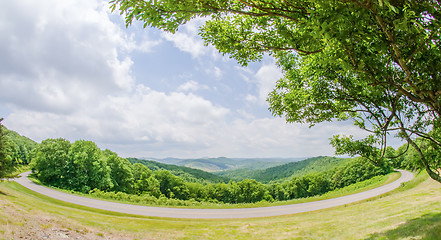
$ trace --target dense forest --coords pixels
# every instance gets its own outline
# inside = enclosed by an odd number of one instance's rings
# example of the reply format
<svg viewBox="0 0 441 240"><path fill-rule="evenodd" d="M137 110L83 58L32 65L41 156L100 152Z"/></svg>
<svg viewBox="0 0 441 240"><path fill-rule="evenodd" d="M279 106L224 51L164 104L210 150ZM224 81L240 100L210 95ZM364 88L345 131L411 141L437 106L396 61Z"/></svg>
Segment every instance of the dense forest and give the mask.
<svg viewBox="0 0 441 240"><path fill-rule="evenodd" d="M182 178L188 182L198 182L202 183L206 181L213 183L220 182L228 182L229 179L224 177L220 176L204 171L197 169L187 167L183 166L179 166L171 164L166 164L150 160L141 159L135 158L127 158L131 164L138 163L142 164L146 166L153 171L162 170L166 170L170 171L174 175Z"/></svg>
<svg viewBox="0 0 441 240"><path fill-rule="evenodd" d="M36 176L42 183L61 188L85 193L94 192L109 192L148 196L154 198L230 203L249 203L263 201L277 201L314 196L376 176L391 172L391 166L378 167L360 158L353 159L326 171L310 173L302 176L288 178L286 181L268 184L264 184L253 179L245 179L241 181L217 182L210 178L210 180L199 178L195 181L188 181L189 174L182 177L172 174L176 169L170 171L163 165L132 159L133 164L127 159L119 157L116 153L107 150L101 151L94 142L81 140L70 143L67 139L46 139L37 147L31 164Z"/></svg>
<svg viewBox="0 0 441 240"><path fill-rule="evenodd" d="M217 175L222 176L238 181L248 178L254 179L260 182L264 183L268 183L276 181L278 182L287 180L289 178L296 176L302 176L309 173L313 173L326 171L341 165L345 164L349 159L338 158L334 157L321 156L317 157L314 157L299 161L287 163L280 165L263 169L251 169L245 168L219 172L216 173Z"/></svg>
<svg viewBox="0 0 441 240"><path fill-rule="evenodd" d="M0 179L4 177L14 177L11 175L15 168L25 165L29 164L32 158L32 154L37 146L38 145L36 142L13 131L9 130L1 124L1 118L0 121Z"/></svg>

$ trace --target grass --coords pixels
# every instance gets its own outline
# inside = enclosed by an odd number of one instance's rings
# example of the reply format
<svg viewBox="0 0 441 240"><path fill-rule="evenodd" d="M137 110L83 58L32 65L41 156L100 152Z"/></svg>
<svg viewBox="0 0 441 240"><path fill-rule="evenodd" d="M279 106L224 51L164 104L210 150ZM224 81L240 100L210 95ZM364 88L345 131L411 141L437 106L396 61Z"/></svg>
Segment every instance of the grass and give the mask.
<svg viewBox="0 0 441 240"><path fill-rule="evenodd" d="M412 182L388 194L361 202L335 208L287 216L264 218L232 220L206 220L166 219L119 214L115 213L81 207L51 199L32 192L15 183L0 183L0 217L0 239L17 239L21 237L35 239L43 238L37 234L45 234L53 239L58 239L51 233L66 234L71 238L78 237L85 239L440 239L441 225L441 184L429 179L426 174L419 174Z"/></svg>
<svg viewBox="0 0 441 240"><path fill-rule="evenodd" d="M394 239L413 238L416 236L423 236L424 239L430 239L437 240L441 239L441 213L429 213L417 218L408 220L403 224L394 229L380 233L376 233L371 235L368 239Z"/></svg>

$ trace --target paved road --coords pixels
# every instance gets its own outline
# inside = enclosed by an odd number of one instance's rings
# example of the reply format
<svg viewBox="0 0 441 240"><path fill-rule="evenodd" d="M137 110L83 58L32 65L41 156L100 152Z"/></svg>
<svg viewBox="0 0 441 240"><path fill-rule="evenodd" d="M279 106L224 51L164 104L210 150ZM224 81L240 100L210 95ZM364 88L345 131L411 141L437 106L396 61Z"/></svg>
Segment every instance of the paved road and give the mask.
<svg viewBox="0 0 441 240"><path fill-rule="evenodd" d="M222 219L245 218L265 217L294 214L339 206L371 198L391 191L399 187L401 183L409 181L413 178L413 174L407 171L397 170L402 173L400 178L394 182L371 190L351 195L320 201L296 204L289 205L255 208L225 209L197 209L175 208L154 207L134 205L110 202L78 196L62 192L36 184L29 180L28 176L30 172L23 173L20 178L16 179L15 181L27 188L55 199L61 200L67 202L94 208L111 211L139 215L159 217L174 218L212 219Z"/></svg>

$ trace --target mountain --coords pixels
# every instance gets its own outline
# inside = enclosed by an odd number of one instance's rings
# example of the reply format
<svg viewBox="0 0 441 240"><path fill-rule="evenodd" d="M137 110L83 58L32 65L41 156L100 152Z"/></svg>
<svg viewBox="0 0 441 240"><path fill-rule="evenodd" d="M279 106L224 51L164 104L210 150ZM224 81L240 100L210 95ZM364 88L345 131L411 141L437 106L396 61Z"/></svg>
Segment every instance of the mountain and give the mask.
<svg viewBox="0 0 441 240"><path fill-rule="evenodd" d="M242 180L246 178L253 179L263 183L268 183L268 182L281 180L295 176L301 176L309 173L316 172L322 172L343 164L347 162L347 159L343 158L330 157L324 156L317 157L310 158L300 161L287 163L280 165L264 169L259 169L255 170L249 169L241 169L229 170L221 172L218 172L215 174L238 181Z"/></svg>
<svg viewBox="0 0 441 240"><path fill-rule="evenodd" d="M259 169L264 169L284 164L288 162L299 161L305 158L234 158L220 157L218 158L208 158L188 159L170 158L158 159L154 159L155 161L163 163L170 164L187 167L191 168L198 169L209 172L217 172L236 169L250 169L254 170Z"/></svg>

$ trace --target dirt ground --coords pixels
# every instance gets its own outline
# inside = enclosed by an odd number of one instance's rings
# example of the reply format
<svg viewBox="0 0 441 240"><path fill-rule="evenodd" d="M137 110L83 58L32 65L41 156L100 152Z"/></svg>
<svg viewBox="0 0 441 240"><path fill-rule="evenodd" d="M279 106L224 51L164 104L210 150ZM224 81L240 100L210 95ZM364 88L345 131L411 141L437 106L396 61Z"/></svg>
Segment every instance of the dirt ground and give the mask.
<svg viewBox="0 0 441 240"><path fill-rule="evenodd" d="M131 236L127 236L117 233L105 233L93 228L89 227L80 226L61 218L62 217L51 216L46 213L40 212L34 209L28 209L24 206L17 205L4 198L4 193L0 193L0 239L24 239L39 240L52 239L56 240L65 239L85 239L89 240L102 239L137 239Z"/></svg>

